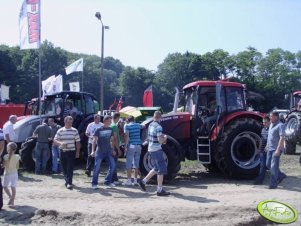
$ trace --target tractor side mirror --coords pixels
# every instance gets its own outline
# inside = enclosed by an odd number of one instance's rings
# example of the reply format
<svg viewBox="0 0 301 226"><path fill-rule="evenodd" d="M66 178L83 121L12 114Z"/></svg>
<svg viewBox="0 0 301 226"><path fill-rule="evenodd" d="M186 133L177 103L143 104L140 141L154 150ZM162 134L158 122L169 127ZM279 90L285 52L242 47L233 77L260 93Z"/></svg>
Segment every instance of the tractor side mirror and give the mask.
<svg viewBox="0 0 301 226"><path fill-rule="evenodd" d="M284 96L285 100L288 100L290 95L289 94L285 94Z"/></svg>

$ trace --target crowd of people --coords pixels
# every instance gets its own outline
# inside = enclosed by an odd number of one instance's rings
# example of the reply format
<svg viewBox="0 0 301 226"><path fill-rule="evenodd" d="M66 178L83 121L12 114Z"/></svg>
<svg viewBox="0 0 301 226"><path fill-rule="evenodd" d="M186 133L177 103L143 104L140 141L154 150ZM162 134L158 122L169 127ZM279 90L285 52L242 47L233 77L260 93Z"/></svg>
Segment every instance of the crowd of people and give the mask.
<svg viewBox="0 0 301 226"><path fill-rule="evenodd" d="M149 143L148 150L154 163L154 167L146 177L142 179L137 177L140 175L139 166L142 142L141 137L141 130L145 127L134 121L134 116L129 116L123 128L125 145L124 152L126 158L127 180L122 183L119 179L117 173L117 160L122 154L120 147L122 140L119 132L120 114L116 113L112 116L108 115L104 116L102 123L98 114L94 114L94 121L87 126L85 134L88 138L88 154L85 173L88 177L92 176L91 189L98 189L98 180L102 162L105 159L109 166L107 174L104 180L104 185L111 188L121 184L125 186L137 185L144 191L146 191L146 184L156 173L158 182L157 191L157 196L167 196L171 193L165 191L162 186L163 182L163 177L167 172L167 166L163 156L163 151L161 147L167 140L167 136L163 134L162 128L159 123L161 116L161 112L157 111L154 114L154 120L150 125L148 131L148 137ZM47 169L47 162L49 158L49 143L51 143L52 164L51 169L53 173L58 173L62 172L64 176L65 188L73 190L73 180L74 162L76 158L79 158L81 145L78 130L72 126L73 120L73 116L66 116L64 119L64 126L62 127L55 123L53 118L44 119L41 125L37 126L33 133L33 137L36 137L36 145L34 150L35 164L35 174L45 174ZM14 133L13 126L17 120L16 116L12 115L4 126L3 137L0 137L0 156L4 150L5 152L3 159L4 172L3 183L0 181L1 186L0 191L0 210L3 205L3 188L9 198L8 205L14 205L18 175L20 156L16 154L17 146L14 142ZM132 170L136 170L132 179Z"/></svg>
<svg viewBox="0 0 301 226"><path fill-rule="evenodd" d="M94 120L87 127L85 133L88 139L87 149L88 153L85 174L92 179L91 184L91 189L98 189L99 181L99 176L103 159L108 163L108 170L104 180L104 185L111 188L117 185L131 186L134 185L140 186L141 190L146 191L146 184L151 178L157 174L157 196L167 196L171 194L163 189L163 179L165 174L167 174L167 166L163 156L163 151L161 145L166 143L167 137L164 133L160 124L161 113L156 111L153 117L153 121L148 128L148 150L155 167L143 178L138 178L140 175L139 167L142 143L141 136L141 131L145 126L135 122L134 116L129 116L125 124L120 124L120 114L116 113L112 116L108 115L104 116L102 124L100 115L94 114ZM47 162L49 158L49 153L51 148L52 160L51 169L53 173L63 172L66 188L72 190L73 188L73 178L74 162L76 158L79 158L81 145L78 131L73 126L73 116L66 116L64 119L64 126L57 125L53 118L44 119L42 124L38 126L33 133L33 137L36 137L36 145L34 150L35 162L35 174L45 174L47 169ZM263 118L263 126L261 134L260 159L260 173L253 184L262 185L265 177L266 171L270 170L270 178L269 189L275 189L282 181L286 176L279 168L281 155L284 150L285 133L284 135L285 125L281 121L277 112L272 112L271 115ZM0 176L0 210L3 205L3 189L9 198L8 205L14 205L16 194L16 186L18 178L18 172L20 157L16 152L18 147L14 141L14 133L13 126L17 120L16 116L12 114L0 134L0 152L3 162L1 169L3 176L3 183ZM117 164L118 158L123 154L120 148L123 142L125 146L124 151L126 158L125 166L127 171L127 179L122 183L119 179L117 169ZM120 127L124 128L121 138ZM134 168L134 177L132 177L132 171ZM49 150L49 142L51 145Z"/></svg>

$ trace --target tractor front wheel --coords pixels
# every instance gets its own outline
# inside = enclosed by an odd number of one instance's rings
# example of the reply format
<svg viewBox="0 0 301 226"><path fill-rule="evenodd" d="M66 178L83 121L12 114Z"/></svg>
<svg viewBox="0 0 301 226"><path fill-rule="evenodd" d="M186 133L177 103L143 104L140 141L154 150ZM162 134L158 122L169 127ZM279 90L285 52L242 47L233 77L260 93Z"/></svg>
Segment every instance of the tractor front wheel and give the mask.
<svg viewBox="0 0 301 226"><path fill-rule="evenodd" d="M295 154L296 152L296 143L301 141L301 113L297 112L293 112L288 116L285 130L286 144L286 154Z"/></svg>
<svg viewBox="0 0 301 226"><path fill-rule="evenodd" d="M259 154L261 127L260 121L250 118L244 118L235 120L225 127L224 132L217 146L217 150L215 152L215 159L221 172L222 172L236 179L247 179L254 178L258 173L260 161Z"/></svg>

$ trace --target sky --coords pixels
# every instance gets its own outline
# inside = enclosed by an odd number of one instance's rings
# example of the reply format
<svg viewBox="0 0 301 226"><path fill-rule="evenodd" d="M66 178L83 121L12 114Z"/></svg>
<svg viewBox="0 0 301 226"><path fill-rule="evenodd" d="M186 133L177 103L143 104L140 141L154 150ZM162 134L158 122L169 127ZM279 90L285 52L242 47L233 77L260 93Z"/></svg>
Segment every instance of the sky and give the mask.
<svg viewBox="0 0 301 226"><path fill-rule="evenodd" d="M124 65L136 67L144 67L150 70L157 70L157 66L171 53L188 51L199 54L203 54L218 49L223 49L232 54L245 50L249 45L256 48L264 54L269 49L279 47L294 52L300 51L301 33L301 1L297 0L41 0L41 39L50 41L56 46L72 52L101 55L101 24L94 15L98 10L101 14L103 23L111 28L105 31L104 55L119 59ZM22 0L1 0L0 27L0 44L14 46L18 45L18 16Z"/></svg>

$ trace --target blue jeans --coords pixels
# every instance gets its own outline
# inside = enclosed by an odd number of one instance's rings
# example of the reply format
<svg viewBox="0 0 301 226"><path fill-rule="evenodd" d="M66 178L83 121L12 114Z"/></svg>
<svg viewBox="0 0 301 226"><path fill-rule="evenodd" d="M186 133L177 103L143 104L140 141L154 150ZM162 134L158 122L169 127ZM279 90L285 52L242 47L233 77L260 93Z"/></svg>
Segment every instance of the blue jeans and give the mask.
<svg viewBox="0 0 301 226"><path fill-rule="evenodd" d="M260 155L260 169L259 174L257 178L257 182L258 180L261 184L264 180L264 179L267 167L266 166L267 153L265 152L261 152Z"/></svg>
<svg viewBox="0 0 301 226"><path fill-rule="evenodd" d="M106 160L107 163L109 163L109 168L108 172L107 181L104 183L107 185L111 183L112 183L112 177L116 167L115 161L114 159L111 151L101 151L97 150L95 154L95 163L93 172L92 185L97 185L98 183L98 179L100 171L102 161L105 160Z"/></svg>
<svg viewBox="0 0 301 226"><path fill-rule="evenodd" d="M60 152L58 146L54 145L52 145L52 171L55 172L59 172L60 168L58 161L58 160L60 157Z"/></svg>
<svg viewBox="0 0 301 226"><path fill-rule="evenodd" d="M35 151L35 156L36 160L35 165L35 173L38 174L44 173L46 170L47 162L49 155L49 144L47 143L41 143L37 142L36 144Z"/></svg>
<svg viewBox="0 0 301 226"><path fill-rule="evenodd" d="M63 173L65 181L65 185L70 184L68 185L72 185L73 175L74 162L76 153L74 149L74 151L66 151L64 152L60 150L60 160Z"/></svg>
<svg viewBox="0 0 301 226"><path fill-rule="evenodd" d="M113 182L118 181L117 170L117 166L118 158L117 156L113 156L115 163L115 170L114 170L112 175L112 179L111 181ZM109 184L110 181L109 178L110 177L109 170L105 178L104 182L105 184ZM116 152L117 154L117 151Z"/></svg>
<svg viewBox="0 0 301 226"><path fill-rule="evenodd" d="M269 151L267 152L267 156L266 165L268 169L270 169L271 174L270 179L270 186L274 187L278 187L277 186L279 182L285 175L285 174L281 172L279 168L280 160L280 156L274 156L275 150L273 151Z"/></svg>

